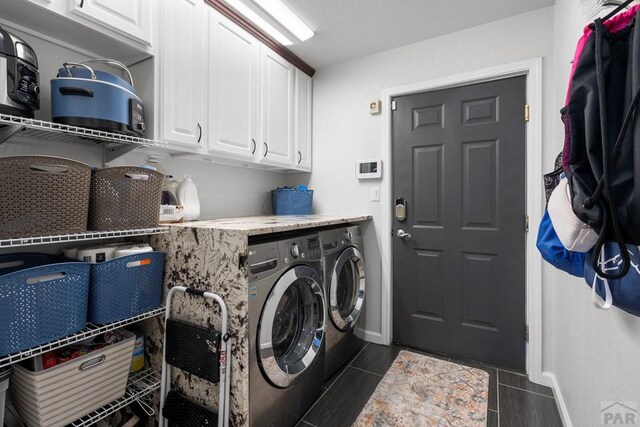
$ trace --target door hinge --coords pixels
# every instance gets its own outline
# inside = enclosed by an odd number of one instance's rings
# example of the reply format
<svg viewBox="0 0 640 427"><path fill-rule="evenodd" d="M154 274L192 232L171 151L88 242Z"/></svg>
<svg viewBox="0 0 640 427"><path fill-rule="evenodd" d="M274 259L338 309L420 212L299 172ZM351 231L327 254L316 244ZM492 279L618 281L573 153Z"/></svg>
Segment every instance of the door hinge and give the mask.
<svg viewBox="0 0 640 427"><path fill-rule="evenodd" d="M529 122L530 118L530 107L527 103L525 106L525 122Z"/></svg>
<svg viewBox="0 0 640 427"><path fill-rule="evenodd" d="M391 107L392 111L398 110L397 109L397 103L394 99L391 103Z"/></svg>
<svg viewBox="0 0 640 427"><path fill-rule="evenodd" d="M529 233L529 216L527 215L525 215L525 220L524 218L525 226L525 232Z"/></svg>
<svg viewBox="0 0 640 427"><path fill-rule="evenodd" d="M528 343L529 341L529 325L525 324L525 342Z"/></svg>

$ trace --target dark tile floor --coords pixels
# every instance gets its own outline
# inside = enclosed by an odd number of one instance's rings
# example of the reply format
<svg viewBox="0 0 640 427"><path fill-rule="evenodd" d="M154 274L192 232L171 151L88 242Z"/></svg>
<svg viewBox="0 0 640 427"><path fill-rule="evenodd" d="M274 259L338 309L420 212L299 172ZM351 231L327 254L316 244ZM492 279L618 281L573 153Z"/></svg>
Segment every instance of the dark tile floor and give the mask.
<svg viewBox="0 0 640 427"><path fill-rule="evenodd" d="M355 420L375 389L378 383L391 365L400 350L404 349L488 371L490 377L487 427L563 427L551 388L529 382L526 376L496 367L472 361L431 354L395 345L387 347L369 343L365 345L355 357L340 371L324 383L322 394L299 423L298 427L349 427Z"/></svg>

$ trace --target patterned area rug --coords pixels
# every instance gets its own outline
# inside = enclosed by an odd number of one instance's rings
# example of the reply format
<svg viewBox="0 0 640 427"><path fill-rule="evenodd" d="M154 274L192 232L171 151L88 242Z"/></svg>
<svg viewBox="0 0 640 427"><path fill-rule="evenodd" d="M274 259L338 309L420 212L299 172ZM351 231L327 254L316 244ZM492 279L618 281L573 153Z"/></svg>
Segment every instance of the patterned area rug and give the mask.
<svg viewBox="0 0 640 427"><path fill-rule="evenodd" d="M486 426L489 376L487 372L453 363L402 350L379 384L352 427L415 426L454 426L475 427Z"/></svg>

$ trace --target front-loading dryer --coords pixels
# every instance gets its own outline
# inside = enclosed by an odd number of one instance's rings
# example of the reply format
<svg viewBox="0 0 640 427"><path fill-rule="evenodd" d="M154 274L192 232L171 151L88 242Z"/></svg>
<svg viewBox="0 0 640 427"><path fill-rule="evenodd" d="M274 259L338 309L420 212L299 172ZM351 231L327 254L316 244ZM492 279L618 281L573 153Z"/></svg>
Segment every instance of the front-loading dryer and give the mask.
<svg viewBox="0 0 640 427"><path fill-rule="evenodd" d="M364 307L365 295L365 272L363 238L360 226L350 226L320 231L324 272L325 297L327 302L327 311L325 355L325 379L330 377L355 355L365 342L354 333L359 321Z"/></svg>
<svg viewBox="0 0 640 427"><path fill-rule="evenodd" d="M288 236L256 243L250 241L248 261L249 353L249 424L254 427L286 427L295 425L310 407L321 392L324 368L323 359L326 310L322 280L320 239L318 233L292 237Z"/></svg>

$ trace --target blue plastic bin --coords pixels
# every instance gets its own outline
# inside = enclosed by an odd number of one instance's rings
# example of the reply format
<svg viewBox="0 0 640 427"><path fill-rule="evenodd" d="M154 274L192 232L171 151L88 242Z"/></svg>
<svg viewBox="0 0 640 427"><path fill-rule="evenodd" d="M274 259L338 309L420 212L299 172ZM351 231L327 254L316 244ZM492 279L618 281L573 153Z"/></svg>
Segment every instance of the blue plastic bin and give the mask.
<svg viewBox="0 0 640 427"><path fill-rule="evenodd" d="M309 190L290 188L281 188L271 191L273 211L274 215L310 215L312 212L313 190Z"/></svg>
<svg viewBox="0 0 640 427"><path fill-rule="evenodd" d="M91 265L91 280L89 296L89 321L98 324L102 324L114 322L135 316L154 309L161 305L165 252L150 252L146 253L121 257L108 261Z"/></svg>
<svg viewBox="0 0 640 427"><path fill-rule="evenodd" d="M82 262L71 262L65 258L43 254L11 254L0 256L0 326L0 356L28 349L79 331L86 326L90 270L90 265Z"/></svg>

